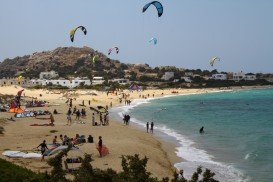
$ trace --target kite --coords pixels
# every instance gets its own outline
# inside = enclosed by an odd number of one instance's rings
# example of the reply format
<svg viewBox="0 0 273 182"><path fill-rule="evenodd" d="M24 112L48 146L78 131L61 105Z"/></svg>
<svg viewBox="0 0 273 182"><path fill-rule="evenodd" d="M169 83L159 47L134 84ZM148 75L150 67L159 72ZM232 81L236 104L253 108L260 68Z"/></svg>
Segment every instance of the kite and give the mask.
<svg viewBox="0 0 273 182"><path fill-rule="evenodd" d="M99 57L98 55L95 55L92 60L94 64L96 62Z"/></svg>
<svg viewBox="0 0 273 182"><path fill-rule="evenodd" d="M71 30L70 33L70 38L73 43L74 39L74 36L78 28L79 29L80 28L83 32L85 36L87 33L87 32L86 28L82 26L78 26L78 27Z"/></svg>
<svg viewBox="0 0 273 182"><path fill-rule="evenodd" d="M214 66L214 64L216 61L220 61L220 58L218 57L213 57L212 60L211 58L209 62L211 66Z"/></svg>
<svg viewBox="0 0 273 182"><path fill-rule="evenodd" d="M20 81L24 78L20 75L21 76L18 76L17 80Z"/></svg>
<svg viewBox="0 0 273 182"><path fill-rule="evenodd" d="M152 42L155 46L157 43L157 38L151 38L149 41L150 44Z"/></svg>
<svg viewBox="0 0 273 182"><path fill-rule="evenodd" d="M116 50L116 54L120 53L119 52L119 48L117 47L112 47L114 48L110 48L108 51L108 55L110 55L113 49L114 50L115 49Z"/></svg>
<svg viewBox="0 0 273 182"><path fill-rule="evenodd" d="M156 8L158 12L158 17L160 17L163 13L163 7L161 3L157 1L153 1L149 3L144 6L142 11L143 13L151 6L149 5L154 5Z"/></svg>

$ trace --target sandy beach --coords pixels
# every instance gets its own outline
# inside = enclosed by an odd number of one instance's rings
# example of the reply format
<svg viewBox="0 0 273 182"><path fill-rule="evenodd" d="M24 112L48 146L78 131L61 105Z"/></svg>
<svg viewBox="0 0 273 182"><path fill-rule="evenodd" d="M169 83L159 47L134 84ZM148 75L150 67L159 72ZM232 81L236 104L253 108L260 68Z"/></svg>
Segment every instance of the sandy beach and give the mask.
<svg viewBox="0 0 273 182"><path fill-rule="evenodd" d="M43 110L48 109L51 113L55 108L60 114L54 115L55 121L55 126L29 126L32 124L42 124L49 123L49 120L43 120L32 117L22 118L15 118L15 122L5 120L4 125L5 132L0 137L0 152L7 150L33 151L33 148L37 147L44 139L49 143L52 143L53 137L58 135L58 141L60 134L72 137L78 134L87 136L91 134L94 138L94 143L86 143L78 147L85 153L91 154L93 159L92 166L103 169L112 168L116 170L121 170L121 155L127 155L140 154L141 157L147 156L149 159L147 169L155 176L159 177L172 176L175 169L174 164L182 160L175 155L175 144L168 143L151 134L146 133L145 128L142 129L131 125L127 126L123 124L122 119L116 121L112 119L110 114L110 122L109 126L92 126L91 121L91 116L93 112L89 108L88 100L91 100L91 107L110 105L111 101L114 107L124 105L124 102L120 103L121 93L107 95L107 92L102 92L87 90L75 90L71 91L67 90L61 91L25 89L24 94L26 100L31 100L32 97L49 102L49 106L45 108L29 108L29 110ZM138 99L140 95L152 97L160 97L168 95L204 93L214 91L216 89L170 89L168 90L147 90L140 92L134 92L124 91L125 94L130 94L129 99L131 100ZM41 162L40 159L13 159L0 155L0 157L26 167L32 170L42 172L51 170L45 161ZM85 108L87 113L87 117L79 119L86 124L79 124L75 119L75 115L72 116L73 125L69 126L67 124L66 114L69 107L66 103L67 98L74 98L73 103L78 109ZM102 136L104 144L109 148L110 154L100 159L95 145L98 141L98 136ZM20 87L8 86L10 87L0 87L0 94L5 95L16 95ZM0 118L4 120L14 115L14 113L0 112ZM82 156L82 154L71 152L71 156ZM86 106L80 106L84 100ZM50 130L56 130L56 133L51 133ZM96 120L99 121L98 115L96 115ZM42 116L48 118L50 116Z"/></svg>

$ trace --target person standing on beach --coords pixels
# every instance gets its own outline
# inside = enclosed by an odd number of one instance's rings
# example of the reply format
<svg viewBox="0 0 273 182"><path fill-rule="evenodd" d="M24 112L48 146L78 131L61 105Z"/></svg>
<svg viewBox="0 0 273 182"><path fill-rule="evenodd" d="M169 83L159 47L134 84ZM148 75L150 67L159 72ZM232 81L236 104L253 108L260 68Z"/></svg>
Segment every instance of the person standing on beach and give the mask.
<svg viewBox="0 0 273 182"><path fill-rule="evenodd" d="M91 102L91 101L89 100L88 102L90 106Z"/></svg>
<svg viewBox="0 0 273 182"><path fill-rule="evenodd" d="M153 132L154 123L152 121L151 124L150 133L154 133Z"/></svg>
<svg viewBox="0 0 273 182"><path fill-rule="evenodd" d="M98 149L100 156L101 158L102 156L102 149L103 143L102 138L103 137L99 136Z"/></svg>
<svg viewBox="0 0 273 182"><path fill-rule="evenodd" d="M92 117L92 126L95 126L95 114L93 112Z"/></svg>
<svg viewBox="0 0 273 182"><path fill-rule="evenodd" d="M70 103L69 105L72 109L72 99L70 99Z"/></svg>
<svg viewBox="0 0 273 182"><path fill-rule="evenodd" d="M146 125L147 133L149 133L149 123L148 121Z"/></svg>
<svg viewBox="0 0 273 182"><path fill-rule="evenodd" d="M76 120L80 120L80 110L78 108L78 111L76 113Z"/></svg>
<svg viewBox="0 0 273 182"><path fill-rule="evenodd" d="M41 151L42 157L41 161L45 160L44 159L44 156L46 155L44 155L46 151L46 149L48 149L46 142L46 140L44 140L43 143L42 143L37 147L35 148L37 148L41 147Z"/></svg>
<svg viewBox="0 0 273 182"><path fill-rule="evenodd" d="M67 113L67 125L71 125L72 121L71 116L72 112L70 107Z"/></svg>

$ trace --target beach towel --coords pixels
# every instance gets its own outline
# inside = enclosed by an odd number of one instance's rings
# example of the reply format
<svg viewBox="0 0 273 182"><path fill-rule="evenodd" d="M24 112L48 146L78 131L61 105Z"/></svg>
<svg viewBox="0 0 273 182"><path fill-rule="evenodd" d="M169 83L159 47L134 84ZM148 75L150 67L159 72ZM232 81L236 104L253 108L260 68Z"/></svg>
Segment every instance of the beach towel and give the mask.
<svg viewBox="0 0 273 182"><path fill-rule="evenodd" d="M102 145L101 152L102 157L103 157L109 154L109 152L108 148L104 145ZM100 150L97 144L96 146L97 149L100 153Z"/></svg>

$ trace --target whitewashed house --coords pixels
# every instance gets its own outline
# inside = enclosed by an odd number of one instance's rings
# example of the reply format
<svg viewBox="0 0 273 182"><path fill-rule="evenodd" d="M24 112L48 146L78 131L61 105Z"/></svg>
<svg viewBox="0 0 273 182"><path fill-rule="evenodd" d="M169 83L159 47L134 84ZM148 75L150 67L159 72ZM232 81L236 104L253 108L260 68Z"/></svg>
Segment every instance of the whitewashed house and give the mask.
<svg viewBox="0 0 273 182"><path fill-rule="evenodd" d="M241 71L242 72L233 73L233 77L232 80L237 81L244 80L245 78L245 74Z"/></svg>
<svg viewBox="0 0 273 182"><path fill-rule="evenodd" d="M227 80L227 74L213 74L211 78L211 79L218 80Z"/></svg>
<svg viewBox="0 0 273 182"><path fill-rule="evenodd" d="M116 82L122 85L125 85L130 83L129 79L111 79L113 80L109 80L109 82Z"/></svg>
<svg viewBox="0 0 273 182"><path fill-rule="evenodd" d="M182 77L181 76L181 80L183 80L188 83L191 83L192 81L190 77L186 76Z"/></svg>
<svg viewBox="0 0 273 182"><path fill-rule="evenodd" d="M93 77L92 81L92 85L94 85L103 84L104 82L105 81L103 77Z"/></svg>
<svg viewBox="0 0 273 182"><path fill-rule="evenodd" d="M247 80L251 81L256 80L256 75L252 73L249 73L245 74L245 80Z"/></svg>
<svg viewBox="0 0 273 182"><path fill-rule="evenodd" d="M72 80L71 81L71 86L69 87L73 88L78 86L82 83L85 85L91 85L91 83L90 79L86 78L88 77L80 78L78 77Z"/></svg>
<svg viewBox="0 0 273 182"><path fill-rule="evenodd" d="M56 71L51 71L49 72L41 72L39 76L40 79L50 79L59 77L58 73L54 72Z"/></svg>
<svg viewBox="0 0 273 182"><path fill-rule="evenodd" d="M165 72L165 73L162 77L163 80L167 81L174 77L174 72Z"/></svg>

